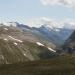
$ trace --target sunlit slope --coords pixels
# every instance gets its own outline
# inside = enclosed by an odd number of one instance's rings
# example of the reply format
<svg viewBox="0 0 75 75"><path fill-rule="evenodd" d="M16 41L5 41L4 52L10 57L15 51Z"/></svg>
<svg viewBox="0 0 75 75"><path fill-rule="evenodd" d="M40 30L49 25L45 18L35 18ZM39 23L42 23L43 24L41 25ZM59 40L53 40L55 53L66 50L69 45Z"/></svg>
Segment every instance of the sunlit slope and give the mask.
<svg viewBox="0 0 75 75"><path fill-rule="evenodd" d="M48 49L48 46L47 46L42 43L40 43L40 39L39 41L38 37L35 36L29 32L24 32L21 30L19 28L10 26L10 27L5 26L1 26L0 29L0 63L3 64L8 64L20 62L29 61L37 60L44 59L48 59L58 56L58 54L57 53L52 51L53 50ZM39 43L41 44L38 44Z"/></svg>

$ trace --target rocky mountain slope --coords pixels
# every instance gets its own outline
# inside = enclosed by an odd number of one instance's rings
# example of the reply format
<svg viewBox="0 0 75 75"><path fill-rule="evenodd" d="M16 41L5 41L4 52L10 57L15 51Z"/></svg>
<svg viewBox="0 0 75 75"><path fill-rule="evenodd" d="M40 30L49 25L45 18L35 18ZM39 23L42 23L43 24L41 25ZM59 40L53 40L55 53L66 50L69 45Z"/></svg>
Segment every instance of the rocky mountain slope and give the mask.
<svg viewBox="0 0 75 75"><path fill-rule="evenodd" d="M48 59L59 56L59 55L63 54L63 49L65 53L69 51L71 52L72 51L68 49L68 51L66 50L68 45L69 47L72 46L67 44L70 44L70 41L72 42L74 34L73 32L75 31L72 29L56 28L55 27L51 28L47 26L43 25L39 28L34 27L30 27L26 25L20 24L16 22L12 23L11 21L10 23L4 24L0 24L0 63L2 64L6 63L7 64L21 62L28 61L39 60L44 59ZM69 38L70 38L72 39L69 40Z"/></svg>
<svg viewBox="0 0 75 75"><path fill-rule="evenodd" d="M67 52L71 54L74 54L75 52L75 32L74 30L70 37L66 40L64 46L63 44L63 49Z"/></svg>
<svg viewBox="0 0 75 75"><path fill-rule="evenodd" d="M53 46L54 48L54 44L50 43L48 43L46 39L41 37L44 37L39 35L41 34L37 35L36 33L36 35L32 33L34 32L27 30L24 31L18 27L12 26L13 25L9 26L3 25L1 26L0 27L0 64L8 64L20 62L29 61L44 59L49 59L57 56L59 55L55 52L57 51L52 48Z"/></svg>

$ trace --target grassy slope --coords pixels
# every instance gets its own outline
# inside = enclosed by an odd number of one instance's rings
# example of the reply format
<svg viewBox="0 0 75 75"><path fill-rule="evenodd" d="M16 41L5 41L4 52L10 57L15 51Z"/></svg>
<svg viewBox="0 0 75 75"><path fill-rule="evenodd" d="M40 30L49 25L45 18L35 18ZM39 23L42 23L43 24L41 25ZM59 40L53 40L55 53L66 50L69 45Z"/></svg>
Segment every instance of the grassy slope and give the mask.
<svg viewBox="0 0 75 75"><path fill-rule="evenodd" d="M15 42L13 41L5 41L1 39L0 40L0 64L9 63L16 63L21 61L22 62L23 62L31 60L35 60L46 59L50 59L50 58L58 56L56 53L51 52L45 47L39 46L35 43L30 42L26 41L23 41L23 43L18 43L18 44L16 47L13 43ZM24 55L25 54L27 55Z"/></svg>
<svg viewBox="0 0 75 75"><path fill-rule="evenodd" d="M40 35L37 35L37 36L32 33L33 32L27 31L23 32L23 31L16 27L10 27L4 26L0 26L0 64L9 63L15 63L20 61L23 62L31 60L47 59L49 58L49 59L53 57L55 57L59 54L55 53L54 53L48 50L48 48L39 46L36 44L36 41L40 41L42 43L40 40L45 40L41 38L43 37L40 37ZM15 38L23 41L23 43L17 42L19 41L14 40L8 36L11 36ZM8 41L4 40L5 38L9 40ZM34 40L35 40L35 42L31 42ZM6 27L8 30L5 30ZM17 43L17 45L13 44L16 43ZM45 42L47 43L46 40Z"/></svg>
<svg viewBox="0 0 75 75"><path fill-rule="evenodd" d="M75 75L75 57L69 56L61 56L63 57L59 57L54 59L49 60L45 60L35 61L22 63L14 64L0 66L0 75Z"/></svg>

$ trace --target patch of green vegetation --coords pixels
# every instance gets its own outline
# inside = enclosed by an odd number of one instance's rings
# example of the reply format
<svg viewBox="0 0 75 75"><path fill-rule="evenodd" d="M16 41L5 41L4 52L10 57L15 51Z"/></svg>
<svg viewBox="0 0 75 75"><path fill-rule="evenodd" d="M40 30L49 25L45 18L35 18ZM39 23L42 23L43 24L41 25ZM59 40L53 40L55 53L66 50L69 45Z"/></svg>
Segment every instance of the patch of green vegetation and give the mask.
<svg viewBox="0 0 75 75"><path fill-rule="evenodd" d="M53 59L47 60L33 61L22 63L13 64L5 65L1 65L0 68L0 75L75 75L75 57L71 56L60 56L62 57L58 57Z"/></svg>

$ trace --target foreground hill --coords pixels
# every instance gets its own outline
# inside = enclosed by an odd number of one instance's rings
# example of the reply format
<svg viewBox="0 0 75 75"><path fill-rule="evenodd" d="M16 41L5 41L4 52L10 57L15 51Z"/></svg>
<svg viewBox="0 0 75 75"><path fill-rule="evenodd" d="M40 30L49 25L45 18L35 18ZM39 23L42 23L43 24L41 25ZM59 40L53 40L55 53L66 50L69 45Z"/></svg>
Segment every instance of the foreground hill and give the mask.
<svg viewBox="0 0 75 75"><path fill-rule="evenodd" d="M48 60L33 61L31 62L19 63L15 64L3 65L0 66L0 75L75 75L75 57L69 55L67 56L63 56Z"/></svg>

